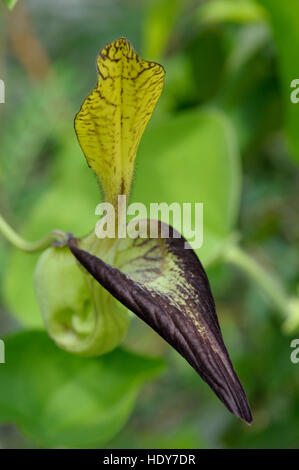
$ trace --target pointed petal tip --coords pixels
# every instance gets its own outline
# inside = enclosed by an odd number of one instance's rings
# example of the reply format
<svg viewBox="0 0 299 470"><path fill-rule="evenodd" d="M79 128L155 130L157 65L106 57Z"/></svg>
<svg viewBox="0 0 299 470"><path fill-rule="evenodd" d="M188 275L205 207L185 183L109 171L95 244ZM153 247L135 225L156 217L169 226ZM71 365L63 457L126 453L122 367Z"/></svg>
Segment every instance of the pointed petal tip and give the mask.
<svg viewBox="0 0 299 470"><path fill-rule="evenodd" d="M234 413L236 416L248 425L251 425L253 422L253 418L248 404L248 408L241 413Z"/></svg>
<svg viewBox="0 0 299 470"><path fill-rule="evenodd" d="M249 408L249 413L246 417L246 418L243 419L247 425L251 425L253 422L253 418L250 410Z"/></svg>
<svg viewBox="0 0 299 470"><path fill-rule="evenodd" d="M248 425L252 425L253 419L249 403L248 402L247 398L244 391L242 390L243 392L241 396L239 396L237 402L235 400L233 404L228 404L224 399L223 401L226 405L229 410L229 411Z"/></svg>
<svg viewBox="0 0 299 470"><path fill-rule="evenodd" d="M237 388L233 391L238 393L237 394L233 393L233 396L230 392L229 395L225 394L218 394L215 388L211 387L215 392L230 412L235 416L247 424L251 425L253 421L251 410L246 396L242 388L241 391Z"/></svg>
<svg viewBox="0 0 299 470"><path fill-rule="evenodd" d="M224 404L231 413L246 423L251 424L253 420L249 403L245 392L238 376L233 366L223 343L223 349L220 356L216 354L211 362L211 358L205 364L206 368L209 372L208 376L204 377L204 379L214 391L218 397Z"/></svg>

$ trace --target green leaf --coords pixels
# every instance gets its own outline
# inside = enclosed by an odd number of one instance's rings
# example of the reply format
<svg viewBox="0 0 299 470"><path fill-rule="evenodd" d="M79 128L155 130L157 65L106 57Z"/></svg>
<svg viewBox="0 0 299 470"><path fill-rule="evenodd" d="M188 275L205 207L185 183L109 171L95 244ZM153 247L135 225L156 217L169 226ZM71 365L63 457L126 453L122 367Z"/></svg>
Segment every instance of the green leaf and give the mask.
<svg viewBox="0 0 299 470"><path fill-rule="evenodd" d="M238 23L244 23L261 21L265 19L265 13L262 7L252 0L215 0L212 2L206 2L201 5L198 10L198 18L201 23L220 22L224 21Z"/></svg>
<svg viewBox="0 0 299 470"><path fill-rule="evenodd" d="M178 18L182 11L184 6L186 6L182 0L150 0L147 4L147 8L144 25L142 29L143 33L144 49L144 56L152 59L150 60L157 60L162 58L166 50L173 28Z"/></svg>
<svg viewBox="0 0 299 470"><path fill-rule="evenodd" d="M7 7L11 10L13 9L16 4L18 0L3 0Z"/></svg>
<svg viewBox="0 0 299 470"><path fill-rule="evenodd" d="M291 103L290 95L292 91L291 84L292 81L299 78L299 57L298 53L299 31L298 25L299 11L299 4L298 0L289 0L286 2L279 0L260 0L260 2L266 9L268 13L274 36L277 45L278 61L282 89L282 93L284 98L284 107L286 119L286 127L291 153L294 158L299 162L299 104Z"/></svg>
<svg viewBox="0 0 299 470"><path fill-rule="evenodd" d="M5 423L15 422L24 434L43 447L100 447L105 445L124 425L133 408L138 392L143 382L157 375L163 369L163 362L159 359L147 358L119 349L97 359L82 359L64 352L56 347L44 332L30 331L8 337L5 341L6 351L6 364L0 368L0 422Z"/></svg>
<svg viewBox="0 0 299 470"><path fill-rule="evenodd" d="M278 84L273 66L273 55L267 53L271 47L271 33L267 24L262 23L248 25L235 31L233 45L225 66L224 72L221 77L221 87L216 98L218 105L228 113L233 123L239 139L240 148L246 155L249 148L253 158L258 159L258 149L277 129L281 124L281 101Z"/></svg>
<svg viewBox="0 0 299 470"><path fill-rule="evenodd" d="M154 202L158 203L163 202L169 203L203 202L203 246L196 251L202 263L206 266L216 258L223 249L223 245L234 230L239 208L241 184L240 161L236 137L229 121L223 113L212 109L186 112L151 127L144 135L140 145L136 163L136 175L132 195L132 201L146 204L150 216L149 205ZM184 235L184 230L174 224L174 227ZM166 223L169 221L160 219Z"/></svg>

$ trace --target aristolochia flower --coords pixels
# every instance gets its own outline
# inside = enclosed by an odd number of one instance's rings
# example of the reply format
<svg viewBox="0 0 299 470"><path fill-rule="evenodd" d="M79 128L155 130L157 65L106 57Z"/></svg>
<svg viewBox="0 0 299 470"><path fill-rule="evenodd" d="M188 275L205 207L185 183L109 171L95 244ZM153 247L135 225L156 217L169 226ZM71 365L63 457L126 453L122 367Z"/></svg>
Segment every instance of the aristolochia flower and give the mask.
<svg viewBox="0 0 299 470"><path fill-rule="evenodd" d="M145 238L138 235L138 230L135 238L99 238L93 233L80 240L70 235L67 246L58 246L48 249L41 257L36 270L36 292L49 333L59 346L71 352L87 356L101 354L114 348L120 343L129 326L129 317L125 307L142 319L183 356L210 386L231 412L249 423L252 419L247 398L231 362L223 341L208 278L198 258L192 249L185 249L185 240L174 229L167 227L169 235L166 239L162 235L165 224L157 221L158 238L151 238L149 228L150 220L139 221L139 232L148 234ZM105 46L98 57L98 82L91 94L87 97L75 119L75 129L81 147L89 165L100 179L106 201L115 207L115 220L110 221L117 225L120 219L117 204L119 194L129 196L131 186L137 147L162 91L165 71L161 65L140 59L126 39L121 38ZM75 258L80 262L80 270Z"/></svg>

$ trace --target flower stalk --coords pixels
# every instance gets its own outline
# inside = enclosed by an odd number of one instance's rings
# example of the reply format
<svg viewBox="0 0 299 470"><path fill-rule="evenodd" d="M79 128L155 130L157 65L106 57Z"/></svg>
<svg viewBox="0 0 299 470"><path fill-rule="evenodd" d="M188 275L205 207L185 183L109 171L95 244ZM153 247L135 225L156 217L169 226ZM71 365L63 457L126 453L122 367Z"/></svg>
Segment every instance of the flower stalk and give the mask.
<svg viewBox="0 0 299 470"><path fill-rule="evenodd" d="M232 244L222 253L222 259L227 262L238 267L244 272L257 284L276 310L283 315L285 321L283 328L286 333L290 333L296 329L299 325L299 299L289 297L282 284L265 269L252 257L248 254L237 244Z"/></svg>
<svg viewBox="0 0 299 470"><path fill-rule="evenodd" d="M68 237L66 233L60 230L53 230L47 235L39 241L31 242L24 239L12 228L0 214L0 231L9 242L15 247L25 252L32 253L44 250L56 242L61 243L66 243Z"/></svg>

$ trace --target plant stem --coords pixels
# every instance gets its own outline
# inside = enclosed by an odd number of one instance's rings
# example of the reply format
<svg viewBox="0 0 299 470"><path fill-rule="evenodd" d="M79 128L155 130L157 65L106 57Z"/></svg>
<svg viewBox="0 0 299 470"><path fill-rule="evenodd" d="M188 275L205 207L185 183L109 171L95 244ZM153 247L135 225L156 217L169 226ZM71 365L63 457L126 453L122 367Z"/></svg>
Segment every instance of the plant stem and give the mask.
<svg viewBox="0 0 299 470"><path fill-rule="evenodd" d="M58 230L54 230L41 240L35 242L31 242L27 241L22 238L14 231L0 214L0 233L2 233L11 244L23 251L28 252L35 252L40 251L50 246L54 241L62 242L66 241L67 235L62 231Z"/></svg>
<svg viewBox="0 0 299 470"><path fill-rule="evenodd" d="M222 256L224 260L242 269L250 278L256 282L267 296L275 308L288 317L290 313L289 302L289 298L282 285L265 269L253 258L244 251L237 245L230 245Z"/></svg>

